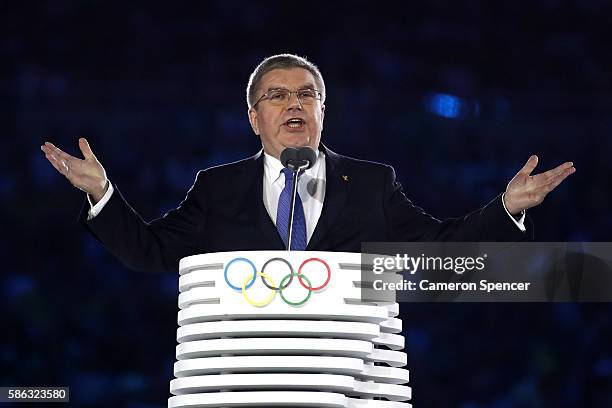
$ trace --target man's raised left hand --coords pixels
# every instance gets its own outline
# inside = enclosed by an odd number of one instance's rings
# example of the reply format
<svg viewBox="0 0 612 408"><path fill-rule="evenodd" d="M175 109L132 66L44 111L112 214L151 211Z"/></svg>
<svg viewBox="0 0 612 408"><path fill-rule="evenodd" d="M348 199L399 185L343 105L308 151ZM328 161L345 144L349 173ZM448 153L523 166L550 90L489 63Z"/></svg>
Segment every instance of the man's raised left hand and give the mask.
<svg viewBox="0 0 612 408"><path fill-rule="evenodd" d="M566 162L553 169L532 176L531 174L537 165L538 159L537 155L532 155L524 166L513 178L507 186L504 196L504 202L509 213L513 215L518 215L524 210L538 205L543 201L547 194L556 188L563 180L576 171L572 162Z"/></svg>

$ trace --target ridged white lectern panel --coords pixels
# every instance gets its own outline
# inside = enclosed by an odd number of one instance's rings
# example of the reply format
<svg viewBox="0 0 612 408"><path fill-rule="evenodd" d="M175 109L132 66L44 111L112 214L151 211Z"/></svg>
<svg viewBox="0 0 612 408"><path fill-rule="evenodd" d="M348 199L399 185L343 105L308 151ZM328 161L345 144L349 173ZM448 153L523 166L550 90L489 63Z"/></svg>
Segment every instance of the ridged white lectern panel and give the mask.
<svg viewBox="0 0 612 408"><path fill-rule="evenodd" d="M403 368L406 364L399 308L393 292L369 290L362 276L361 254L347 253L302 251L246 251L207 254L187 257L180 261L178 321L175 378L170 384L169 408L220 407L289 407L410 408L411 388L405 384L409 381L409 371ZM386 272L376 277L385 282L398 282L402 277L397 273Z"/></svg>

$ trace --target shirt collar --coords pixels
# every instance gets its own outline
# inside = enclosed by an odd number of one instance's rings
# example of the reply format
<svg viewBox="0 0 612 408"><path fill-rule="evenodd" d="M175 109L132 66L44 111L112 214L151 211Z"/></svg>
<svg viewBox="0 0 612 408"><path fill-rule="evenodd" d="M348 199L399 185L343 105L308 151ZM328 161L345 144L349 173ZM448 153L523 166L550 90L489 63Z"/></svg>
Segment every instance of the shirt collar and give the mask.
<svg viewBox="0 0 612 408"><path fill-rule="evenodd" d="M264 171L266 180L268 184L272 184L276 182L281 176L281 172L284 168L281 162L276 158L270 155L264 151ZM307 169L304 173L311 178L316 178L321 161L324 160L324 155L321 151L317 149L317 159L315 163L311 168Z"/></svg>

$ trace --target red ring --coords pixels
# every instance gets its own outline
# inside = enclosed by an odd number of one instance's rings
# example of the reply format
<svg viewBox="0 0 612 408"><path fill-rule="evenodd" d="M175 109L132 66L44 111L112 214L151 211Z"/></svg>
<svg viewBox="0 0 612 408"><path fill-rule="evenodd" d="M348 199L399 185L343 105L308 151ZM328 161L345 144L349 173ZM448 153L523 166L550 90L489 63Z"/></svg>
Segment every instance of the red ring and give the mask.
<svg viewBox="0 0 612 408"><path fill-rule="evenodd" d="M298 270L298 279L301 285L308 290L313 291L319 290L325 287L329 283L331 276L331 271L329 265L323 260L319 258L310 258L304 261L303 261ZM322 263L326 267L327 271L327 278L323 284L318 287L312 287L306 286L302 279L302 267L310 261L318 261Z"/></svg>

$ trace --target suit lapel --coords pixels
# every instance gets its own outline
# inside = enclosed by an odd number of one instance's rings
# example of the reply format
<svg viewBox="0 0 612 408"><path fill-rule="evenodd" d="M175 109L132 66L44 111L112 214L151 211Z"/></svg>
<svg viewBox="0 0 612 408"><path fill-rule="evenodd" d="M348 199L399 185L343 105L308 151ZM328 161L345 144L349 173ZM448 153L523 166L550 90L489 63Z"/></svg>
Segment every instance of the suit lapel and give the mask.
<svg viewBox="0 0 612 408"><path fill-rule="evenodd" d="M319 148L325 153L326 159L326 186L324 202L322 212L316 227L306 249L313 250L317 247L333 225L336 220L339 213L345 205L348 196L350 185L350 180L347 174L343 174L343 169L341 157L321 144Z"/></svg>
<svg viewBox="0 0 612 408"><path fill-rule="evenodd" d="M269 243L271 248L278 249L284 249L284 244L263 203L263 187L264 167L263 163L264 155L262 150L253 157L252 165L247 168L247 174L251 176L249 179L250 186L248 196L255 202L245 203L250 209L252 219L254 219L264 239ZM264 247L258 244L258 247Z"/></svg>

